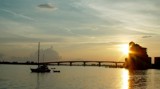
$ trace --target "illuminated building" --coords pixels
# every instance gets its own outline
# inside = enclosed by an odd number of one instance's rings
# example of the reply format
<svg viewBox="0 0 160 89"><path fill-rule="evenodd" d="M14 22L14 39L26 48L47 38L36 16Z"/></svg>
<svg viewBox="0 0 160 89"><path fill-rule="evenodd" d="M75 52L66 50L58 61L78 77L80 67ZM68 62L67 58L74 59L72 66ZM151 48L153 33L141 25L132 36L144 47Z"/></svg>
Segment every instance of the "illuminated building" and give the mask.
<svg viewBox="0 0 160 89"><path fill-rule="evenodd" d="M147 50L147 48L142 47L138 44L133 43L135 42L130 42L129 45L129 51L128 58L125 59L125 67L129 69L138 70L146 69L150 68L151 64L151 59L152 58L148 57Z"/></svg>

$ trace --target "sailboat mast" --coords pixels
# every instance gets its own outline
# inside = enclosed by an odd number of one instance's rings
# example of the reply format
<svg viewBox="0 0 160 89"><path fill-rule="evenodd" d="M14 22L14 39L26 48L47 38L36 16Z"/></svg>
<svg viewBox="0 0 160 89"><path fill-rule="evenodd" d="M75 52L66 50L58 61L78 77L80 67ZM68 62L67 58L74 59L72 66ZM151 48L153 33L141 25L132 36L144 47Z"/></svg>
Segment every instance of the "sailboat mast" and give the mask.
<svg viewBox="0 0 160 89"><path fill-rule="evenodd" d="M39 67L39 62L40 50L40 41L38 44L38 69Z"/></svg>

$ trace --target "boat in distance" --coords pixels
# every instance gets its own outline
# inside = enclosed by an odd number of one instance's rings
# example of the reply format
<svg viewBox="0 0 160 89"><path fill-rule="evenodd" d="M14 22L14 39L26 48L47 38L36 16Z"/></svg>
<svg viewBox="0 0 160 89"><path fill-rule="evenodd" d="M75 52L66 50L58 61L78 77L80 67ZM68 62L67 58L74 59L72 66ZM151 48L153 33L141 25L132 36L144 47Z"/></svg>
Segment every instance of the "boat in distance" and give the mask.
<svg viewBox="0 0 160 89"><path fill-rule="evenodd" d="M60 73L60 70L53 70L53 72L58 73Z"/></svg>
<svg viewBox="0 0 160 89"><path fill-rule="evenodd" d="M31 71L34 72L41 73L50 72L50 70L47 65L41 65L35 69L33 68L31 68Z"/></svg>
<svg viewBox="0 0 160 89"><path fill-rule="evenodd" d="M40 43L39 41L38 48L38 67L36 68L30 68L31 72L41 73L50 72L51 71L46 64L41 64L41 66L39 62L40 48Z"/></svg>

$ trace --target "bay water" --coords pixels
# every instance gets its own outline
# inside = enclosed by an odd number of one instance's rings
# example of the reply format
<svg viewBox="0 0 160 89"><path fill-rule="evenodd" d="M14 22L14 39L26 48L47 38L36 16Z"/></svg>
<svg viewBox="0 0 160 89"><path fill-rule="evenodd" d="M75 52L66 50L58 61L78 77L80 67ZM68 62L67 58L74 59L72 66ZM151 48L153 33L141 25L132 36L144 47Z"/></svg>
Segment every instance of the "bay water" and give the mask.
<svg viewBox="0 0 160 89"><path fill-rule="evenodd" d="M88 66L90 67L84 66L49 66L50 70L56 68L56 70L60 70L60 73L55 73L52 71L49 73L32 73L29 68L35 68L38 66L30 65L5 65L1 64L0 67L0 89L159 89L160 87L160 70L151 69L147 70L140 71L128 71L127 69L121 68L112 68L98 67Z"/></svg>

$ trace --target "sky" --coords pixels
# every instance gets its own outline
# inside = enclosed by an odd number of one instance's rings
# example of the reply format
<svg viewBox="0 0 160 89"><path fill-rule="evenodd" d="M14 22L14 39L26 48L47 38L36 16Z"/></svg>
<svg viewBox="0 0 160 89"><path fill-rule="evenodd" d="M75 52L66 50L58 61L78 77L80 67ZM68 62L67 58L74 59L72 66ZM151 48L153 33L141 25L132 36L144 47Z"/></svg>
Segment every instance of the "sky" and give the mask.
<svg viewBox="0 0 160 89"><path fill-rule="evenodd" d="M37 46L38 42L41 42L41 48L46 49L53 46L53 49L57 51L63 60L108 60L123 61L126 56L121 50L124 45L128 45L129 42L133 41L138 44L142 46L147 48L148 55L153 58L153 57L160 56L160 7L160 0L0 0L0 54L4 54L6 56L25 57L29 56L37 50Z"/></svg>

